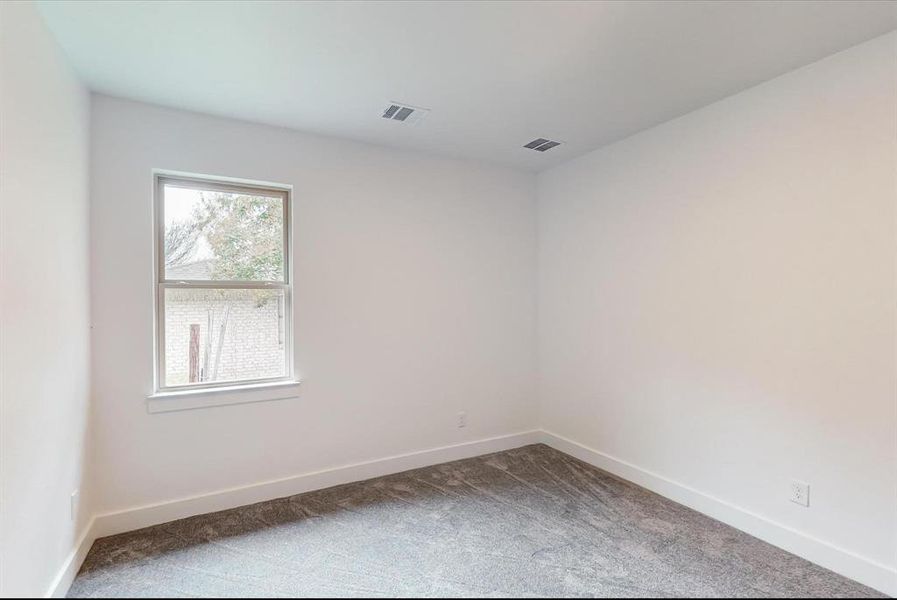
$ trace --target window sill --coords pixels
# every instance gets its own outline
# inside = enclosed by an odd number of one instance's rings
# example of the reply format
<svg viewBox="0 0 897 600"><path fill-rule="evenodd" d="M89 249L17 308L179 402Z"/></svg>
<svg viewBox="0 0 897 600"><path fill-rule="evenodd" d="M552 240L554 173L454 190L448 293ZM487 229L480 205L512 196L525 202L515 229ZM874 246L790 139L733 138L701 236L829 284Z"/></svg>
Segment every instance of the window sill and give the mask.
<svg viewBox="0 0 897 600"><path fill-rule="evenodd" d="M289 399L299 397L300 380L269 383L250 384L213 388L157 392L147 397L147 412L152 413L160 413L230 405Z"/></svg>

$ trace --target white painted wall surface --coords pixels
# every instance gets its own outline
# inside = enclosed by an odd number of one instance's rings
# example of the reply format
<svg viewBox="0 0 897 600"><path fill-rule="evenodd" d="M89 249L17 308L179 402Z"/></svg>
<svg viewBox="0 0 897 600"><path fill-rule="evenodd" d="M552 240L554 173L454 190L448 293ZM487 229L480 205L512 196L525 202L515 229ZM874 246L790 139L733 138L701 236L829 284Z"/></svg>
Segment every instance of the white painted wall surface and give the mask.
<svg viewBox="0 0 897 600"><path fill-rule="evenodd" d="M99 514L388 456L535 428L535 176L503 168L413 154L94 95L92 118L92 268L93 370L96 411ZM300 399L147 415L145 396L152 391L152 172L154 168L266 181L294 185L295 342L297 371L303 379ZM470 418L467 428L456 428L456 412L466 410Z"/></svg>
<svg viewBox="0 0 897 600"><path fill-rule="evenodd" d="M895 209L897 149L897 34L890 33L539 175L539 333L541 419L548 430L893 568L897 554L897 385L895 369ZM788 484L792 477L811 483L809 510L788 502Z"/></svg>
<svg viewBox="0 0 897 600"><path fill-rule="evenodd" d="M31 2L1 2L0 7L0 507L0 596L43 596L81 534L90 515L90 490L85 476L89 395L88 209L87 176L89 99L86 91L74 76ZM80 513L73 520L70 515L70 493L81 488Z"/></svg>

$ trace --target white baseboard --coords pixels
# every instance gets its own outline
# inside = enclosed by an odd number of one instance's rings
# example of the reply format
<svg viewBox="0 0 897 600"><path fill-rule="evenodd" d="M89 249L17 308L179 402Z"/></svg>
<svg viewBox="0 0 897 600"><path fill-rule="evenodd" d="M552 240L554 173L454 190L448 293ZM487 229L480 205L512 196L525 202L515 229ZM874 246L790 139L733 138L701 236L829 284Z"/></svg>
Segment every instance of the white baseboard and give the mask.
<svg viewBox="0 0 897 600"><path fill-rule="evenodd" d="M96 539L95 530L95 519L92 518L84 530L45 594L46 598L61 598L65 597L87 554Z"/></svg>
<svg viewBox="0 0 897 600"><path fill-rule="evenodd" d="M541 431L535 430L509 435L462 443L323 470L251 485L98 515L95 519L94 533L97 538L117 534L188 517L227 509L392 474L414 469L505 450L541 442Z"/></svg>
<svg viewBox="0 0 897 600"><path fill-rule="evenodd" d="M547 431L543 431L542 442L553 448L711 517L812 562L891 596L897 596L897 570L796 530L657 474Z"/></svg>

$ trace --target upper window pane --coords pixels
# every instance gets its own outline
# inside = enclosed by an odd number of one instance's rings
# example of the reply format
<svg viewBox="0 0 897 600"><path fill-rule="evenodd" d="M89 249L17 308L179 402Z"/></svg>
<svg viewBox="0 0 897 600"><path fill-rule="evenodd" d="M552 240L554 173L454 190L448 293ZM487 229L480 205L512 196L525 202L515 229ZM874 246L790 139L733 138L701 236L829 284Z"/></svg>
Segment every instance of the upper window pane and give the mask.
<svg viewBox="0 0 897 600"><path fill-rule="evenodd" d="M164 243L164 271L166 280L269 281L284 281L284 197L272 191L268 196L263 190L242 192L234 191L222 191L165 183L163 187Z"/></svg>

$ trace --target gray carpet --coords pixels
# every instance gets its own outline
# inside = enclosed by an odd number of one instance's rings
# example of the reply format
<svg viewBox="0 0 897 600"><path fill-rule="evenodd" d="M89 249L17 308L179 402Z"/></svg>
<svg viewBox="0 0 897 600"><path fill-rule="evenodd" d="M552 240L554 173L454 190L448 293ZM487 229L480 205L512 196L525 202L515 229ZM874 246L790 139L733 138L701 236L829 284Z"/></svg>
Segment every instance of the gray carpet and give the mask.
<svg viewBox="0 0 897 600"><path fill-rule="evenodd" d="M634 597L696 596L711 597L879 597L874 591L542 445L537 445L182 520L96 541L70 591L69 597L298 596L514 597L519 596Z"/></svg>

